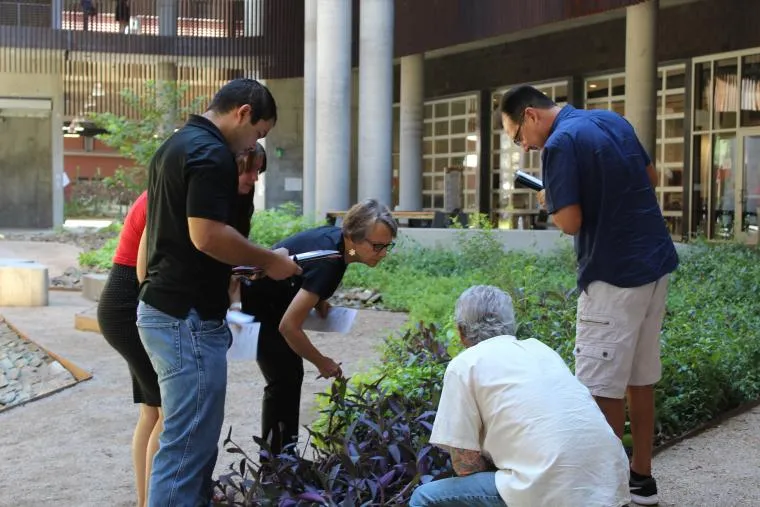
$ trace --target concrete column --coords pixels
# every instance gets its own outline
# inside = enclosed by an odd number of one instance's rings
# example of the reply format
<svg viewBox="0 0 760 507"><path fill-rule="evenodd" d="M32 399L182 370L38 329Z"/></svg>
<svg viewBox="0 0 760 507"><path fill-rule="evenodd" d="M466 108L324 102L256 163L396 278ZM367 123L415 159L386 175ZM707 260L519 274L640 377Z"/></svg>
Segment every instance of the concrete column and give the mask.
<svg viewBox="0 0 760 507"><path fill-rule="evenodd" d="M422 173L423 163L422 142L424 122L424 55L418 54L401 58L400 146L399 199L399 209L406 211L418 211L422 209Z"/></svg>
<svg viewBox="0 0 760 507"><path fill-rule="evenodd" d="M263 4L264 0L245 0L244 7L244 35L247 37L253 37L260 36L262 32Z"/></svg>
<svg viewBox="0 0 760 507"><path fill-rule="evenodd" d="M63 4L63 0L52 0L51 5L51 25L52 29L58 30L62 29L62 18Z"/></svg>
<svg viewBox="0 0 760 507"><path fill-rule="evenodd" d="M656 147L657 90L656 86L657 72L657 31L659 0L649 0L626 8L626 51L625 70L626 116L635 129L640 141L651 157L655 157Z"/></svg>
<svg viewBox="0 0 760 507"><path fill-rule="evenodd" d="M157 0L156 4L159 20L159 35L164 36L177 36L178 3L177 0Z"/></svg>
<svg viewBox="0 0 760 507"><path fill-rule="evenodd" d="M392 143L393 121L393 47L394 25L394 0L361 0L360 11L359 101L358 133L359 137L358 156L358 200L374 197L387 205L391 205L392 195Z"/></svg>
<svg viewBox="0 0 760 507"><path fill-rule="evenodd" d="M314 215L316 210L316 148L317 116L316 112L317 106L317 6L318 0L305 0L304 39L304 99L303 122L303 198L302 211L304 215L309 216Z"/></svg>
<svg viewBox="0 0 760 507"><path fill-rule="evenodd" d="M323 218L325 212L332 210L346 210L350 204L351 108L351 0L321 0L317 14L317 45L319 49L317 54L316 135L316 157L318 172L316 180L316 215Z"/></svg>

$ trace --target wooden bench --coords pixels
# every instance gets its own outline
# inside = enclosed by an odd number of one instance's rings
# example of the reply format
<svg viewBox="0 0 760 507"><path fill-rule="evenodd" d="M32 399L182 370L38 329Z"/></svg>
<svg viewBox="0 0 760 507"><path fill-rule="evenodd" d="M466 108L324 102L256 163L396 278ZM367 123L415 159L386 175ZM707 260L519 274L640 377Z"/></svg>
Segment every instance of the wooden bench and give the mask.
<svg viewBox="0 0 760 507"><path fill-rule="evenodd" d="M415 227L432 227L436 212L432 211L395 211L391 213L394 219L398 222L400 226ZM336 225L338 220L342 221L348 211L332 211L326 213L326 218L329 224Z"/></svg>

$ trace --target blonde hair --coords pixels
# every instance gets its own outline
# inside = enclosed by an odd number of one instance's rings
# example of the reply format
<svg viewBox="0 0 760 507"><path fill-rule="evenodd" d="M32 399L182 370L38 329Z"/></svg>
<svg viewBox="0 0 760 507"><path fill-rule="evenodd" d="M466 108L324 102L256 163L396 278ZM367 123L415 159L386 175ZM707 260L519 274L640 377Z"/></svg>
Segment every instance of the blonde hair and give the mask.
<svg viewBox="0 0 760 507"><path fill-rule="evenodd" d="M346 214L342 224L342 229L345 236L356 242L363 241L368 235L372 227L377 223L381 223L387 226L391 232L393 238L397 236L398 226L389 209L389 208L375 199L367 199L352 206Z"/></svg>

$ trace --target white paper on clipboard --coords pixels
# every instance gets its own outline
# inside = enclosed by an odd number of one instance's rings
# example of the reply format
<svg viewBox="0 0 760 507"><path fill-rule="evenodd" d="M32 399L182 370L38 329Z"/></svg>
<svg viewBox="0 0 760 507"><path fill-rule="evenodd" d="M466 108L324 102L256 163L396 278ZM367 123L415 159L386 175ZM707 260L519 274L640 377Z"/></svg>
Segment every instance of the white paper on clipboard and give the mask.
<svg viewBox="0 0 760 507"><path fill-rule="evenodd" d="M252 322L241 324L229 324L232 336L232 344L228 350L227 355L228 361L255 361L257 357L257 351L260 326L260 322Z"/></svg>
<svg viewBox="0 0 760 507"><path fill-rule="evenodd" d="M351 331L358 310L352 308L338 307L330 307L326 318L320 317L316 310L312 309L304 322L303 327L304 331L326 332L346 334Z"/></svg>

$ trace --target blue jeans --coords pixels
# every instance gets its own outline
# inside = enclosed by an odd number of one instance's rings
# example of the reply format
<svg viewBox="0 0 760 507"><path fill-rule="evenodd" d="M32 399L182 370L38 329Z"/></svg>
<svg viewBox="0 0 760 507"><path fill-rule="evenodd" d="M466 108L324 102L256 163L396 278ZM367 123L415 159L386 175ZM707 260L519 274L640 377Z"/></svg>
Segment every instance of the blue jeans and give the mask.
<svg viewBox="0 0 760 507"><path fill-rule="evenodd" d="M457 507L465 505L469 507L505 507L505 503L500 496L495 484L495 473L490 471L473 474L468 476L447 478L430 482L420 486L414 491L408 507Z"/></svg>
<svg viewBox="0 0 760 507"><path fill-rule="evenodd" d="M212 475L218 452L218 444L223 422L227 380L227 351L231 343L231 334L225 320L202 321L196 311L192 309L185 319L176 319L140 301L137 312L137 325L141 339L158 376L164 420L164 427L159 439L159 449L154 458L149 485L148 507L195 507L208 506L213 488Z"/></svg>

